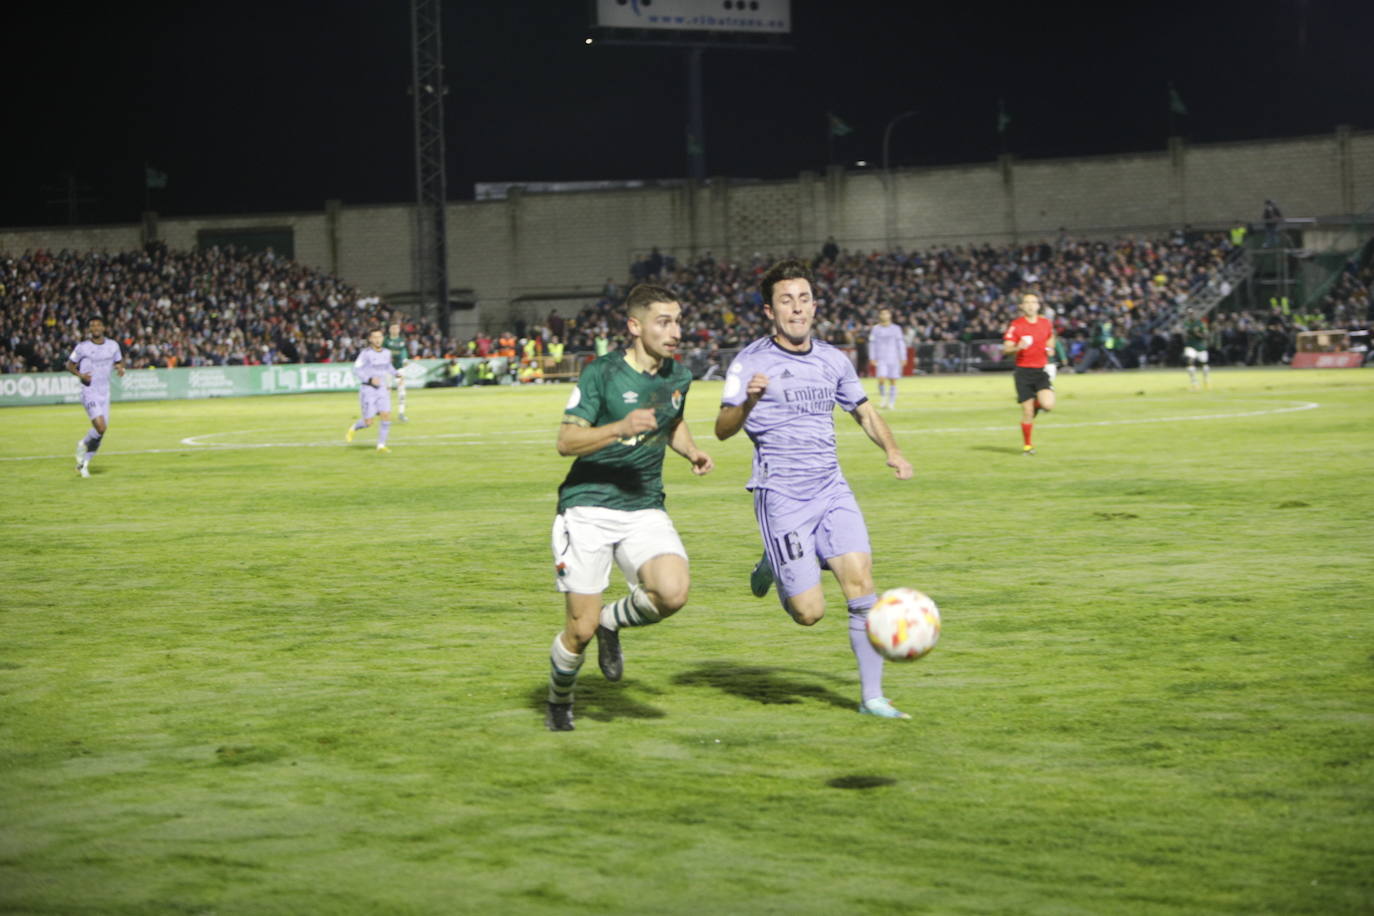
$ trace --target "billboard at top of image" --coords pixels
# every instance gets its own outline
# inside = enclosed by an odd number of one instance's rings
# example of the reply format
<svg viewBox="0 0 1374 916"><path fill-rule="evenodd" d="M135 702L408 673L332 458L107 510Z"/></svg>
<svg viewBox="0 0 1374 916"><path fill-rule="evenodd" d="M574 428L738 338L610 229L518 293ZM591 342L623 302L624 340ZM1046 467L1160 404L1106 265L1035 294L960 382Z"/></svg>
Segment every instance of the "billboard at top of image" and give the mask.
<svg viewBox="0 0 1374 916"><path fill-rule="evenodd" d="M615 28L682 30L700 30L722 32L787 34L791 31L790 0L596 0L596 26Z"/></svg>

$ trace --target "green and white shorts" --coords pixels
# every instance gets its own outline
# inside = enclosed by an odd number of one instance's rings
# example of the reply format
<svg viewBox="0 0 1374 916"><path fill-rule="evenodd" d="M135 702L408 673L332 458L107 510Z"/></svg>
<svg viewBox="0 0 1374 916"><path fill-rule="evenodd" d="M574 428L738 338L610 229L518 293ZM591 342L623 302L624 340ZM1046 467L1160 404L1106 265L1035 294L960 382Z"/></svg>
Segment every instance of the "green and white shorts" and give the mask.
<svg viewBox="0 0 1374 916"><path fill-rule="evenodd" d="M609 586L612 561L618 566L631 586L638 583L638 569L658 555L671 554L687 559L685 548L668 514L663 509L619 510L599 507L573 506L556 516L552 530L552 546L557 590L580 594L600 594Z"/></svg>

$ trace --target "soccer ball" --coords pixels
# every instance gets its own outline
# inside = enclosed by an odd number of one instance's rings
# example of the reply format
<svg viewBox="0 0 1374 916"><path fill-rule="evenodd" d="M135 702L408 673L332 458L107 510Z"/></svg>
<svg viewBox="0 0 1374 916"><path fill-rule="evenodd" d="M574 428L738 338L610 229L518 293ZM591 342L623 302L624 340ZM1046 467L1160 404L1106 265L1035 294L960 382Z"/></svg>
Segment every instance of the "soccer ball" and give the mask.
<svg viewBox="0 0 1374 916"><path fill-rule="evenodd" d="M867 632L869 640L882 655L891 660L912 661L920 658L932 650L939 639L941 628L940 612L932 599L920 591L910 588L897 588L885 592L867 615Z"/></svg>

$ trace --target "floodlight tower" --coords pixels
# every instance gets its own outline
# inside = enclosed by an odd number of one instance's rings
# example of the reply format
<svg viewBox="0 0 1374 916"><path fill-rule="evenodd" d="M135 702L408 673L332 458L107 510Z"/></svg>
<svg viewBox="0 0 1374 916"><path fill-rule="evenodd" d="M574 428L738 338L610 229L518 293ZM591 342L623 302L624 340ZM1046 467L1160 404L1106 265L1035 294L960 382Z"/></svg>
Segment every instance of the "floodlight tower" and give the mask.
<svg viewBox="0 0 1374 916"><path fill-rule="evenodd" d="M442 9L440 0L411 0L412 50L412 94L414 107L416 178L416 242L414 250L414 268L415 286L423 308L433 307L442 331L448 332L450 304L446 254L446 164L443 105L447 92L442 55Z"/></svg>

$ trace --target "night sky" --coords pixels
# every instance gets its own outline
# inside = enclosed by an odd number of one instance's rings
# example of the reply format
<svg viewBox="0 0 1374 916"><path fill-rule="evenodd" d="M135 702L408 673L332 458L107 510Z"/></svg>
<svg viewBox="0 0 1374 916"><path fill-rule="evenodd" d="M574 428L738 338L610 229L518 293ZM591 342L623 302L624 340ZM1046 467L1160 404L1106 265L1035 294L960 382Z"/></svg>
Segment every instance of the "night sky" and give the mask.
<svg viewBox="0 0 1374 916"><path fill-rule="evenodd" d="M786 178L831 161L825 112L832 111L854 131L834 144L835 161L880 163L883 127L900 112L919 112L892 130L893 166L991 161L1004 149L1028 159L1163 149L1169 130L1168 83L1173 82L1188 114L1176 118L1177 133L1196 143L1331 133L1339 123L1374 130L1374 66L1369 65L1374 6L1369 0L1238 0L1099 4L1089 13L1064 13L1058 5L791 0L795 25L790 52L707 51L705 58L707 174L746 178ZM404 0L199 3L153 0L74 12L70 5L27 4L7 10L5 162L0 226L60 225L68 220L64 176L75 175L81 223L132 222L144 207L144 162L168 175L167 189L152 192L151 206L165 216L320 209L329 197L351 204L408 202L414 198L409 4ZM450 198L471 198L474 181L673 178L685 175L686 66L683 51L585 45L590 13L586 0L454 3L446 2L444 42L451 94L446 108ZM1004 139L995 131L999 98L1011 120Z"/></svg>

